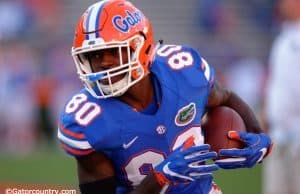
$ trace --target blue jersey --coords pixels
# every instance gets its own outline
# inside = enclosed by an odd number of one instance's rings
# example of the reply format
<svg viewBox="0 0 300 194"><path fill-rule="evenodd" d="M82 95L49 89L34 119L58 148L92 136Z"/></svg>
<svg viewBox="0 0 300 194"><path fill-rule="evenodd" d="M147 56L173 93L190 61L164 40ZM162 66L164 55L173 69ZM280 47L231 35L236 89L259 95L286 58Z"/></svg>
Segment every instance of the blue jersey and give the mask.
<svg viewBox="0 0 300 194"><path fill-rule="evenodd" d="M58 132L58 137L62 146L66 152L76 157L80 157L91 153L95 151L103 153L110 158L113 163L119 183L118 193L125 193L139 184L155 166L162 162L166 157L185 142L190 136L194 136L194 144L199 145L203 144L204 138L201 129L201 118L205 111L209 94L214 82L214 75L213 70L199 55L196 51L189 47L178 46L174 45L163 45L158 50L154 61L151 67L151 75L154 81L156 97L159 104L158 110L152 114L146 114L142 112L138 112L131 107L115 98L99 99L94 98L85 88L76 94L69 100L60 116ZM179 185L173 186L165 189L167 193L186 193L190 194L194 193L205 194L209 193L212 183L212 179L205 182L193 182L189 184Z"/></svg>

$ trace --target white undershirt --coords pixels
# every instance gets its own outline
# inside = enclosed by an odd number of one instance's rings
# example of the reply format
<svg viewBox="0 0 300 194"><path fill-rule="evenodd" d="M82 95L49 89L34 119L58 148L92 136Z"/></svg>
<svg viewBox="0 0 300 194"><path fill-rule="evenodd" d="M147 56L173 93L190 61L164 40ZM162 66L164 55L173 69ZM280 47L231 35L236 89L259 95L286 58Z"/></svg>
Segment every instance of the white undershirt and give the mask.
<svg viewBox="0 0 300 194"><path fill-rule="evenodd" d="M267 110L270 120L280 125L279 129L295 129L296 126L299 130L300 124L300 22L294 22L292 23L286 23L282 26L282 30L278 37L274 41L270 55L270 73L269 84L267 90Z"/></svg>

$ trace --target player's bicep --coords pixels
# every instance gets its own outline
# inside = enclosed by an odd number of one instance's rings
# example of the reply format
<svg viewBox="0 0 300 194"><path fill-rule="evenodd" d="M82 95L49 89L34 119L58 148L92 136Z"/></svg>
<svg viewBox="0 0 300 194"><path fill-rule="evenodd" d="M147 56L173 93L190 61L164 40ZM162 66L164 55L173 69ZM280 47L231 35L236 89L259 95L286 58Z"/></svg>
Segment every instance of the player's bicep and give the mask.
<svg viewBox="0 0 300 194"><path fill-rule="evenodd" d="M103 154L95 152L93 152L93 153L87 156L76 158L77 162L78 172L79 182L82 183L90 182L103 179L110 177L114 177L114 175L115 175L113 166L110 160Z"/></svg>
<svg viewBox="0 0 300 194"><path fill-rule="evenodd" d="M215 82L212 89L209 94L208 99L208 107L213 107L225 104L227 100L228 100L231 93L230 90L229 90L221 85L219 82L215 81Z"/></svg>
<svg viewBox="0 0 300 194"><path fill-rule="evenodd" d="M79 181L80 189L83 194L88 193L115 193L117 183L114 170L112 163L104 154L93 152L93 153L87 156L76 158L77 164L78 177Z"/></svg>

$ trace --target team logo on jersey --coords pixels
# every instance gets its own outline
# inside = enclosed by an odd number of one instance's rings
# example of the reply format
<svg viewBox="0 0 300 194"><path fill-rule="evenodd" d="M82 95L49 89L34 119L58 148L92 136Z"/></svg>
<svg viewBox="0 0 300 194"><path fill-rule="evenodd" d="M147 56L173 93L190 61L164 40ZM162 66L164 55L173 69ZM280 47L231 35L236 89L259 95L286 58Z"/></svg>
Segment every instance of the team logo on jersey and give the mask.
<svg viewBox="0 0 300 194"><path fill-rule="evenodd" d="M127 10L126 13L128 14L124 17L123 17L119 15L113 17L113 23L114 25L119 31L124 32L128 32L131 26L132 27L133 27L142 21L142 16L141 12L137 11L133 13Z"/></svg>
<svg viewBox="0 0 300 194"><path fill-rule="evenodd" d="M196 107L195 103L190 103L189 105L185 106L178 111L175 118L175 124L178 126L183 126L187 125L193 121L195 117L196 113Z"/></svg>

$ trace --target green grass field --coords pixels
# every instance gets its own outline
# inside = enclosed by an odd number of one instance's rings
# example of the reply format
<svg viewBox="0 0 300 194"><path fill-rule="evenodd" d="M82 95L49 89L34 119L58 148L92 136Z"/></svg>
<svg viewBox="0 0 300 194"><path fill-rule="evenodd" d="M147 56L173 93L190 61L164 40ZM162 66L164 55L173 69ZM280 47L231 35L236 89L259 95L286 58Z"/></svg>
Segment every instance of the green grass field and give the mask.
<svg viewBox="0 0 300 194"><path fill-rule="evenodd" d="M251 169L231 170L222 170L217 172L215 178L216 183L219 185L222 190L223 194L261 194L262 185L261 172L261 165Z"/></svg>
<svg viewBox="0 0 300 194"><path fill-rule="evenodd" d="M21 156L17 156L5 154L0 154L0 183L15 183L44 184L52 184L67 185L77 187L76 167L74 159L61 152L58 148L45 148L41 150L29 155Z"/></svg>
<svg viewBox="0 0 300 194"><path fill-rule="evenodd" d="M33 184L41 184L60 185L68 187L68 188L77 189L76 165L74 159L64 154L57 148L47 148L29 155L20 157L4 154L0 154L0 184L3 186L8 183ZM222 188L223 194L261 194L261 166L258 166L252 169L234 170L222 170L216 173L215 182Z"/></svg>

